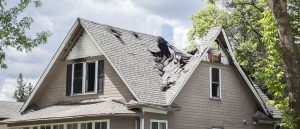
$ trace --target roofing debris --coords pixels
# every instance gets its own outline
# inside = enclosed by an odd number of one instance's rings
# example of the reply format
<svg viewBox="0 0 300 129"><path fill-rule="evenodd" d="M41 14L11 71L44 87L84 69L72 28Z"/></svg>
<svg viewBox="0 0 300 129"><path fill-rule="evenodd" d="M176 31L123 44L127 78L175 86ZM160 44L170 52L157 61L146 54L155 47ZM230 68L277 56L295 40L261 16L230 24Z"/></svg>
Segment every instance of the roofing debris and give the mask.
<svg viewBox="0 0 300 129"><path fill-rule="evenodd" d="M197 49L193 50L190 55L189 53L185 53L177 49L173 46L168 43L167 41L160 37L157 40L158 44L156 49L151 49L150 51L154 58L153 59L155 63L154 67L158 70L161 77L163 86L161 88L162 91L166 91L170 88L172 84L174 84L179 77L182 72L186 72L190 69L185 69L185 65L189 62L189 60L192 56L191 54L194 54L197 52Z"/></svg>

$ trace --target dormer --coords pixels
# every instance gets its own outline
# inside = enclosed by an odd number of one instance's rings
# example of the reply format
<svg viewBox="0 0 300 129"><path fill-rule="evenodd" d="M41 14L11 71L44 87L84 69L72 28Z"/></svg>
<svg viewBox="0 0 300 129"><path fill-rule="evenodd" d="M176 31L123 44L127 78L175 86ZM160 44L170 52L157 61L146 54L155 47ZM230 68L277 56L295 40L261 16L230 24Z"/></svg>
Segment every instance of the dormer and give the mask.
<svg viewBox="0 0 300 129"><path fill-rule="evenodd" d="M66 95L69 96L89 94L103 93L104 81L104 60L102 59L96 58L103 55L99 50L95 44L86 31L83 30L79 35L77 39L73 45L74 46L68 49L70 49L65 59L66 62L68 62L67 66L67 70L66 79L67 77Z"/></svg>

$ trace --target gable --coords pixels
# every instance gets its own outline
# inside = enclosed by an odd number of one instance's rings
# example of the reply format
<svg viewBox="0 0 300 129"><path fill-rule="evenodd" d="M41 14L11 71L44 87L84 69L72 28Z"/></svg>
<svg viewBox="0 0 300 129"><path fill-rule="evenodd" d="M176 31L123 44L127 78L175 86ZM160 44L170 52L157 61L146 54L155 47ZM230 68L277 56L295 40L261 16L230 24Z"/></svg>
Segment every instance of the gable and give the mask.
<svg viewBox="0 0 300 129"><path fill-rule="evenodd" d="M60 46L52 59L33 90L27 101L25 102L20 111L21 113L27 109L33 109L40 108L58 103L73 102L90 99L120 99L131 100L135 98L131 92L124 83L105 56L101 52L98 47L94 42L90 42L91 40L90 36L85 30L80 23L78 19L74 24L66 37L63 42ZM83 57L87 57L83 60L104 60L104 68L105 72L104 79L104 85L107 85L105 89L107 93L98 94L71 96L66 97L66 72L67 64L76 62L76 59L80 59L81 62ZM91 48L92 52L90 53L84 49L87 48ZM77 54L76 50L81 51L86 54ZM98 52L94 51L97 48Z"/></svg>
<svg viewBox="0 0 300 129"><path fill-rule="evenodd" d="M171 118L174 119L179 119L184 118L188 120L189 124L196 125L200 123L202 128L208 128L213 122L213 125L222 127L226 125L221 124L226 122L223 118L230 119L234 123L239 123L243 119L250 123L253 121L252 117L258 109L258 106L253 96L250 91L245 85L242 80L242 79L236 71L233 66L214 63L202 61L196 69L186 84L187 85L183 88L174 101L182 110L176 113L177 118ZM210 99L210 78L209 71L210 67L220 68L222 72L221 75L221 84L222 100ZM235 124L239 126L238 128L245 128L244 124ZM181 127L180 123L178 126Z"/></svg>
<svg viewBox="0 0 300 129"><path fill-rule="evenodd" d="M85 31L81 32L79 39L76 41L73 47L69 53L66 58L68 60L76 59L90 57L102 55L97 47L93 42L91 38L87 33L88 32Z"/></svg>

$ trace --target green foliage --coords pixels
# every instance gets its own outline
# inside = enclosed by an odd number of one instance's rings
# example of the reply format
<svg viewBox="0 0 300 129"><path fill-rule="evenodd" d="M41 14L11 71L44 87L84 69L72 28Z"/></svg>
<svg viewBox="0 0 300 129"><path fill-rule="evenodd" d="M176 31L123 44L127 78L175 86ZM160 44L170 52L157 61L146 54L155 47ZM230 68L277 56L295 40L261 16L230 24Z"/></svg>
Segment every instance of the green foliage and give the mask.
<svg viewBox="0 0 300 129"><path fill-rule="evenodd" d="M26 82L24 82L23 77L24 76L20 73L18 76L17 81L17 85L18 85L16 90L15 90L13 98L18 102L25 102L27 100L33 89L33 85L29 82L27 86Z"/></svg>
<svg viewBox="0 0 300 129"><path fill-rule="evenodd" d="M226 10L218 9L216 5L210 4L192 17L193 27L188 36L193 43L195 38L200 38L212 27L222 25L228 35L229 41L234 45L234 52L240 65L244 68L246 72L252 79L255 83L259 85L268 92L268 96L274 99L275 106L283 112L281 125L288 129L295 129L295 123L294 110L290 108L289 101L288 90L286 86L286 82L284 76L283 62L279 45L279 38L277 28L275 24L275 21L269 8L265 0L233 0L225 5ZM289 6L288 10L294 34L296 41L300 42L300 12L300 8L298 0L289 0ZM230 12L226 11L230 9Z"/></svg>
<svg viewBox="0 0 300 129"><path fill-rule="evenodd" d="M38 0L20 0L20 2L16 5L10 8L7 7L7 2L4 0L0 0L0 68L5 68L8 66L4 63L5 57L5 48L10 47L12 47L19 51L26 51L26 52L30 51L35 47L41 44L42 44L46 43L48 38L51 34L49 31L43 31L35 34L35 37L28 36L27 34L30 29L31 24L33 23L33 19L30 17L22 17L21 15L24 10L32 3L37 7L41 6L41 2Z"/></svg>
<svg viewBox="0 0 300 129"><path fill-rule="evenodd" d="M293 129L296 127L295 123L296 123L294 114L294 110L290 108L289 103L289 98L284 78L283 61L281 57L281 53L279 43L278 34L275 22L275 20L272 15L272 11L268 8L263 12L263 18L259 21L263 26L262 34L263 36L262 41L266 46L266 59L259 62L256 64L263 65L263 67L259 67L258 72L257 70L254 74L255 77L266 85L269 93L273 95L274 100L276 108L280 109L283 113L283 115L281 125L282 126L289 129Z"/></svg>
<svg viewBox="0 0 300 129"><path fill-rule="evenodd" d="M203 37L208 31L211 27L217 26L221 26L225 24L226 24L227 18L227 13L217 8L216 7L216 6L212 4L208 4L205 8L198 13L192 16L193 26L188 35L190 40L193 40L198 37Z"/></svg>

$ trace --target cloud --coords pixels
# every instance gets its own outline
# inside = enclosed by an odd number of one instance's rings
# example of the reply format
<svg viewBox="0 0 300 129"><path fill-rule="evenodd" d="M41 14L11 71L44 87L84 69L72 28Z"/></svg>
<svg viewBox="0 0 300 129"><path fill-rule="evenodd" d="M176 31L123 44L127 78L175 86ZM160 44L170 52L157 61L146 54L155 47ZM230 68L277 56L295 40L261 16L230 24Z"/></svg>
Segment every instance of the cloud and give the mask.
<svg viewBox="0 0 300 129"><path fill-rule="evenodd" d="M0 88L0 101L16 101L13 98L14 91L16 90L17 84L16 79L14 78L6 78L3 83L1 87ZM29 82L33 85L35 85L37 81L37 79L24 78L24 80L26 83L30 83Z"/></svg>
<svg viewBox="0 0 300 129"><path fill-rule="evenodd" d="M155 35L167 35L167 39L175 46L179 48L183 48L189 43L187 39L187 33L191 25L190 16L199 10L203 5L203 1L188 0L184 1L178 0L163 0L165 1L157 0L150 1L144 0L66 0L56 1L50 0L48 1L43 1L43 6L39 8L29 8L24 11L24 16L30 16L34 18L34 22L32 25L30 32L32 34L43 30L47 30L51 31L53 35L49 39L47 44L34 48L32 52L28 53L22 52L18 52L13 49L7 49L6 58L6 62L8 65L8 69L0 69L0 84L3 83L0 87L0 98L4 98L14 90L8 88L12 86L15 79L19 73L23 73L24 77L29 78L39 78L61 43L67 34L75 20L79 17L97 22L122 28L134 31Z"/></svg>

